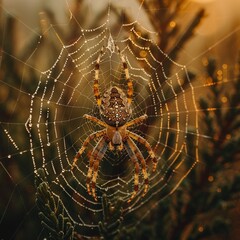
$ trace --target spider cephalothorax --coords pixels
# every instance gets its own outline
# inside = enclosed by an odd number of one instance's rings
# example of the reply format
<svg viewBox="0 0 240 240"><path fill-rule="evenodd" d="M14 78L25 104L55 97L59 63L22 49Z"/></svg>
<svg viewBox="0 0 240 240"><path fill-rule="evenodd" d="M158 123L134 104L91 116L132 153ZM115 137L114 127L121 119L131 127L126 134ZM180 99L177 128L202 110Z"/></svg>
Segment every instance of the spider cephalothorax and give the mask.
<svg viewBox="0 0 240 240"><path fill-rule="evenodd" d="M134 176L134 191L129 200L129 202L134 198L138 191L139 185L139 175L140 167L141 165L141 170L144 180L144 188L143 195L148 191L148 174L145 160L141 152L134 141L138 142L145 146L150 158L153 160L153 170L155 170L157 162L153 151L148 141L139 135L128 130L128 127L143 122L148 116L145 114L135 119L130 120L132 114L131 105L133 93L133 84L131 80L124 55L122 55L118 47L116 46L117 50L122 62L127 85L127 94L125 94L123 90L115 86L112 87L105 92L102 98L99 89L99 72L101 56L103 55L104 48L102 48L96 62L95 69L95 76L93 88L96 101L102 120L99 119L90 115L85 114L84 117L104 127L102 130L90 134L84 141L82 146L75 156L73 161L72 168L76 165L78 160L91 140L95 139L99 139L99 141L91 152L89 162L89 167L87 175L87 190L89 194L93 196L95 200L97 200L96 193L96 182L98 173L99 163L103 158L107 150L121 150L125 149L128 155L133 162L135 171Z"/></svg>

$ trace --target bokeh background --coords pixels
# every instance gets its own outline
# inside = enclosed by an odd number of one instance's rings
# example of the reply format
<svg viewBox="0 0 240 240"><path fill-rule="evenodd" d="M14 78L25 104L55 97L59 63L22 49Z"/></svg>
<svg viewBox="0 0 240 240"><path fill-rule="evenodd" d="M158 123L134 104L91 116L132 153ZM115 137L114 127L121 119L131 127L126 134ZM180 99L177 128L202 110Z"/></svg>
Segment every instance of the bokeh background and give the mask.
<svg viewBox="0 0 240 240"><path fill-rule="evenodd" d="M125 10L124 15L126 21L135 19L136 8L143 2L141 24L159 33L159 46L176 61L187 65L193 80L209 83L208 92L201 92L198 102L201 120L201 133L208 137L200 142L200 163L174 194L158 204L156 208L141 224L141 228L124 230L120 229L120 234L104 239L160 239L164 240L189 239L217 239L238 239L240 232L240 138L240 83L239 62L240 30L239 1L209 0L198 0L192 1L178 0L179 6L174 5L176 1L153 0L149 1L117 1L111 0L112 5ZM38 69L42 69L52 61L47 54L50 50L54 59L54 49L45 48L40 56L34 56L38 35L44 30L40 20L47 20L54 25L58 32L65 42L72 42L78 34L77 26L73 25L66 31L66 26L69 21L69 10L75 13L79 22L83 22L85 26L97 25L102 19L90 18L95 14L102 12L106 6L99 1L88 0L56 1L5 0L1 2L0 25L0 46L1 50L0 67L0 120L1 124L0 139L0 187L1 191L0 204L0 239L37 239L44 230L38 217L38 210L35 203L35 192L33 168L30 155L25 146L29 146L29 139L24 126L28 115L29 105L29 98L26 93L31 93L36 87L38 77L34 70L27 67L28 63ZM26 149L26 153L21 155L4 130L10 131L13 139L21 149ZM169 9L174 9L170 18ZM85 239L80 236L75 236L76 239ZM147 5L149 10L143 11ZM86 14L86 9L91 14Z"/></svg>

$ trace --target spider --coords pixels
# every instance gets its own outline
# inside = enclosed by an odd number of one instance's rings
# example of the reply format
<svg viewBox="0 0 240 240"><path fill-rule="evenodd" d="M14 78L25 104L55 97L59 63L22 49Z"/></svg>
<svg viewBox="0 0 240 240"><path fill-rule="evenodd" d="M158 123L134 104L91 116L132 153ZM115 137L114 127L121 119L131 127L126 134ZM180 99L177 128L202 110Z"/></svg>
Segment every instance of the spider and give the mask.
<svg viewBox="0 0 240 240"><path fill-rule="evenodd" d="M139 180L140 164L144 182L143 196L145 195L149 187L148 175L146 167L146 162L141 152L134 141L138 142L144 145L153 163L153 171L155 171L157 162L155 155L148 141L139 135L128 130L128 127L133 125L142 123L147 118L146 114L132 120L130 120L132 113L131 104L133 96L133 83L130 77L125 57L120 51L120 49L116 46L117 51L121 60L127 85L127 94L125 94L123 90L115 86L110 87L101 97L99 86L99 79L100 61L104 51L104 46L101 49L95 65L95 75L93 87L95 99L100 112L101 120L93 116L86 114L83 116L87 119L105 128L104 129L94 132L87 137L73 159L72 170L76 165L78 160L81 156L90 142L95 139L99 139L89 156L89 166L86 183L88 194L93 196L93 197L97 202L96 189L96 180L97 180L99 164L108 149L111 151L116 150L121 151L125 149L128 155L133 162L135 171L134 174L134 190L128 202L130 202L137 194L139 187Z"/></svg>

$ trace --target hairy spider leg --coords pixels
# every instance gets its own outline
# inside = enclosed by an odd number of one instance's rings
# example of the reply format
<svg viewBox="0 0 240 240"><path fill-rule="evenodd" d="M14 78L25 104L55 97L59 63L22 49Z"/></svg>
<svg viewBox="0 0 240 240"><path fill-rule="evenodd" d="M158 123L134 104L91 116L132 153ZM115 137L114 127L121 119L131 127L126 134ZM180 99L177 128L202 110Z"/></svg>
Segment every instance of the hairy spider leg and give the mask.
<svg viewBox="0 0 240 240"><path fill-rule="evenodd" d="M151 159L153 163L153 167L152 171L154 172L156 170L157 164L157 159L150 145L147 140L137 134L130 131L127 131L127 134L132 138L138 142L144 145L146 148Z"/></svg>
<svg viewBox="0 0 240 240"><path fill-rule="evenodd" d="M102 137L97 144L93 150L90 158L89 167L87 175L87 180L86 182L88 194L93 196L94 200L97 201L96 192L96 180L97 180L99 164L101 160L104 156L108 147L108 143L106 141L104 137ZM90 185L91 183L91 187Z"/></svg>
<svg viewBox="0 0 240 240"><path fill-rule="evenodd" d="M140 169L137 157L136 156L131 148L128 143L129 142L124 142L124 146L130 158L134 164L135 167L133 168L135 169L134 176L134 191L131 196L129 200L128 199L128 203L132 201L132 200L136 195L139 189L139 169Z"/></svg>
<svg viewBox="0 0 240 240"><path fill-rule="evenodd" d="M83 117L85 117L85 118L94 122L104 127L107 127L108 125L99 119L90 115L86 114L85 113Z"/></svg>
<svg viewBox="0 0 240 240"><path fill-rule="evenodd" d="M104 130L101 130L93 133L88 136L83 143L82 146L75 156L73 160L73 163L71 167L71 170L73 170L73 169L76 165L78 160L82 154L85 150L87 146L90 142L92 140L95 138L98 138L102 136L106 133L106 132L105 128Z"/></svg>
<svg viewBox="0 0 240 240"><path fill-rule="evenodd" d="M143 196L144 196L148 190L149 184L148 174L147 172L146 163L144 158L141 152L137 146L136 145L131 138L128 138L127 141L130 147L133 151L138 160L140 161L141 165L141 169L144 180L144 189L142 197Z"/></svg>
<svg viewBox="0 0 240 240"><path fill-rule="evenodd" d="M99 75L100 65L100 61L104 51L104 47L102 47L100 51L99 55L96 61L95 68L95 75L93 88L94 92L94 94L98 107L100 107L101 103L101 96L99 88Z"/></svg>
<svg viewBox="0 0 240 240"><path fill-rule="evenodd" d="M128 68L125 57L121 52L118 46L116 44L116 48L117 50L123 65L123 67L125 74L126 79L128 88L127 92L127 96L128 104L130 105L132 101L133 95L133 83L130 77L129 71Z"/></svg>
<svg viewBox="0 0 240 240"><path fill-rule="evenodd" d="M146 120L148 116L145 114L141 116L130 121L125 124L126 128L127 127L141 123L145 120Z"/></svg>
<svg viewBox="0 0 240 240"><path fill-rule="evenodd" d="M90 185L92 176L93 169L94 157L92 155L93 152L91 152L91 154L89 158L89 165L86 181L86 185L88 194L91 195L91 189Z"/></svg>

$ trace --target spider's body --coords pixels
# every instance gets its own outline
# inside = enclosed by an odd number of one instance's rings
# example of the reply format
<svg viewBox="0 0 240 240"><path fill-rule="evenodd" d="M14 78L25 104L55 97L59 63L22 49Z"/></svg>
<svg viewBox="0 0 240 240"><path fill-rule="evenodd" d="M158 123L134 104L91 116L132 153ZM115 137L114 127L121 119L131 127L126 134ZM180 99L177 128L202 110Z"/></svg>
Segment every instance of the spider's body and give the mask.
<svg viewBox="0 0 240 240"><path fill-rule="evenodd" d="M106 140L109 141L109 149L112 150L122 150L123 146L123 142L125 141L127 135L126 128L125 126L119 127L114 127L108 126L106 129Z"/></svg>
<svg viewBox="0 0 240 240"><path fill-rule="evenodd" d="M139 177L140 167L141 165L141 170L144 180L144 191L143 195L148 191L148 176L145 159L133 140L137 141L145 146L148 152L149 156L153 161L153 170L155 170L157 162L156 161L155 155L149 143L143 137L128 130L128 127L142 122L148 118L146 114L132 120L130 120L132 113L131 105L133 93L133 84L129 74L125 58L117 47L118 53L120 56L123 66L128 88L126 95L123 90L115 86L110 88L101 96L99 89L99 72L101 56L103 55L103 47L101 50L95 65L95 76L93 88L95 97L100 113L102 121L99 119L90 115L85 114L84 117L104 127L102 130L90 134L84 141L82 146L75 156L73 162L72 169L76 165L77 161L85 150L90 141L97 138L99 140L91 153L89 161L89 167L87 175L87 189L89 194L93 196L95 200L97 200L95 187L98 173L99 163L103 158L108 148L110 151L117 150L121 151L121 150L125 149L128 155L133 162L135 171L134 176L134 191L129 200L130 201L134 198L138 191L139 185Z"/></svg>
<svg viewBox="0 0 240 240"><path fill-rule="evenodd" d="M102 103L100 107L100 113L103 120L109 125L115 127L119 127L125 124L129 119L132 113L130 104L128 103L126 95L120 88L113 86L115 87L112 87L103 94Z"/></svg>

